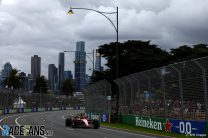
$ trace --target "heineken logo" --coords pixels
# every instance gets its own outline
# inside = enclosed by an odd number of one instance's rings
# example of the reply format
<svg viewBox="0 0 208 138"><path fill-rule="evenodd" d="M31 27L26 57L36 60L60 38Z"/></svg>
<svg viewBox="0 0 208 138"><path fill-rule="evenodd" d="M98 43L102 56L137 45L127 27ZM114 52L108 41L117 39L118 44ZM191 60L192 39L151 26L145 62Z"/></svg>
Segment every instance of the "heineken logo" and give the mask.
<svg viewBox="0 0 208 138"><path fill-rule="evenodd" d="M164 124L166 133L167 132L171 132L171 127L172 129L173 124L169 122L168 118Z"/></svg>
<svg viewBox="0 0 208 138"><path fill-rule="evenodd" d="M152 129L157 130L162 130L162 124L164 123L157 121L150 119L152 118L145 119L141 117L136 117L136 126L138 126Z"/></svg>

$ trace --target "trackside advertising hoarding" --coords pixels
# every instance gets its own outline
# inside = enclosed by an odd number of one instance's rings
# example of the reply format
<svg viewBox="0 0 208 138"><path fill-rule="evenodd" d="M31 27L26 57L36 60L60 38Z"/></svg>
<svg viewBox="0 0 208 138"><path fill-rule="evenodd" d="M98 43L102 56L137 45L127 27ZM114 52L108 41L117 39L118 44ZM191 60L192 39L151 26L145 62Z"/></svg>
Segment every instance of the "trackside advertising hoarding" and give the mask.
<svg viewBox="0 0 208 138"><path fill-rule="evenodd" d="M157 118L147 117L128 115L122 115L122 119L123 123L124 123L140 127L157 130L163 131L167 133L171 133L172 132L174 133L185 134L188 136L195 136L206 137L206 122L204 121L193 121L177 120L166 118Z"/></svg>
<svg viewBox="0 0 208 138"><path fill-rule="evenodd" d="M88 115L88 118L98 120L101 122L106 122L106 123L110 122L110 115L108 114L96 114L90 113L86 113L85 113L87 117Z"/></svg>

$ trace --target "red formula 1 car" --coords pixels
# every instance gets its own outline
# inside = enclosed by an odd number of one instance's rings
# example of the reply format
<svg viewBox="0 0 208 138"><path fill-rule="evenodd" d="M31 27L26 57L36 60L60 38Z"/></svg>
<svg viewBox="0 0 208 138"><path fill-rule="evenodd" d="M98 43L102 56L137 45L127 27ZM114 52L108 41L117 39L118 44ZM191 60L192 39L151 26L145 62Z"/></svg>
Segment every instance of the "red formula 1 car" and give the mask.
<svg viewBox="0 0 208 138"><path fill-rule="evenodd" d="M66 118L65 123L66 127L69 127L67 126L74 128L91 128L98 129L100 126L100 124L98 120L90 119L89 119L85 116L83 114L81 115L71 116Z"/></svg>

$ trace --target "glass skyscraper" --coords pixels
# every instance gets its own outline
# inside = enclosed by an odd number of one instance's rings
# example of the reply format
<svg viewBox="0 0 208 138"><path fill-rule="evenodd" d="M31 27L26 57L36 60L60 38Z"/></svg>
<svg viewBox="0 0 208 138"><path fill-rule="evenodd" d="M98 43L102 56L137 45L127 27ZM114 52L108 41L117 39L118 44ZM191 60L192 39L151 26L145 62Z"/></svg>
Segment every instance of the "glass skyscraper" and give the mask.
<svg viewBox="0 0 208 138"><path fill-rule="evenodd" d="M74 64L75 62L75 81L76 91L81 92L85 88L86 82L86 78L85 80L86 74L86 57L85 46L85 42L81 41L79 42L77 42L76 45L75 59Z"/></svg>
<svg viewBox="0 0 208 138"><path fill-rule="evenodd" d="M37 55L33 55L35 56L31 57L31 74L33 79L37 79L35 78L40 77L41 73L41 58Z"/></svg>
<svg viewBox="0 0 208 138"><path fill-rule="evenodd" d="M64 80L68 80L66 79L72 80L73 78L72 72L70 71L64 71Z"/></svg>
<svg viewBox="0 0 208 138"><path fill-rule="evenodd" d="M96 58L95 67L95 71L100 71L98 72L102 71L101 68L102 70L101 65L101 57L100 53L96 50Z"/></svg>
<svg viewBox="0 0 208 138"><path fill-rule="evenodd" d="M59 87L61 87L62 83L64 80L64 61L65 63L64 53L59 53L59 57L58 68L58 81Z"/></svg>
<svg viewBox="0 0 208 138"><path fill-rule="evenodd" d="M58 77L57 70L58 70L54 64L49 64L48 69L48 73L49 87L53 92L55 92L57 87L56 88L57 84Z"/></svg>

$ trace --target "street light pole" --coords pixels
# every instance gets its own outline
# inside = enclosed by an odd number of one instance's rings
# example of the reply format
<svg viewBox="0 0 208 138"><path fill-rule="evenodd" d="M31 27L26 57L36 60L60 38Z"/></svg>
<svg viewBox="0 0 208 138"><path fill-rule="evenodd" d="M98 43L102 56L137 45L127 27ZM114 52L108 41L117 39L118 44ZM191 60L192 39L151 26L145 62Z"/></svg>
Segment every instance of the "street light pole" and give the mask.
<svg viewBox="0 0 208 138"><path fill-rule="evenodd" d="M119 61L118 57L119 53L119 49L118 36L119 38L118 33L119 30L118 25L119 16L118 13L118 6L117 9L117 30L116 31L117 35L116 50L116 80L119 76ZM118 121L118 117L119 103L119 90L117 86L116 89L116 114L117 118L116 118Z"/></svg>
<svg viewBox="0 0 208 138"><path fill-rule="evenodd" d="M119 59L118 57L119 53L119 48L118 44L119 46L118 42L119 36L118 37L119 29L118 25L119 19L118 6L117 6L116 10L117 8L116 12L102 12L97 10L86 8L78 8L70 7L70 11L69 9L68 14L74 14L73 10L76 9L74 10L78 9L76 10L82 10L93 11L98 13L102 15L106 18L108 19L108 20L113 26L116 32L116 80L119 76L119 61L118 63ZM107 16L109 14L116 14L116 22L117 20L116 26L111 19Z"/></svg>
<svg viewBox="0 0 208 138"><path fill-rule="evenodd" d="M110 22L113 26L116 32L116 53L115 51L116 57L116 74L115 72L116 80L119 76L119 56L118 58L119 52L119 45L118 41L119 37L118 35L119 31L118 24L119 18L118 9L118 5L117 7L116 10L117 8L116 12L103 12L92 9L86 8L76 8L70 7L70 11L69 9L68 14L74 14L73 9L84 10L93 11L98 13L102 15L110 21ZM116 115L118 115L119 101L119 90L116 86ZM116 22L117 20L116 26L113 22L107 15L108 14L116 14Z"/></svg>

